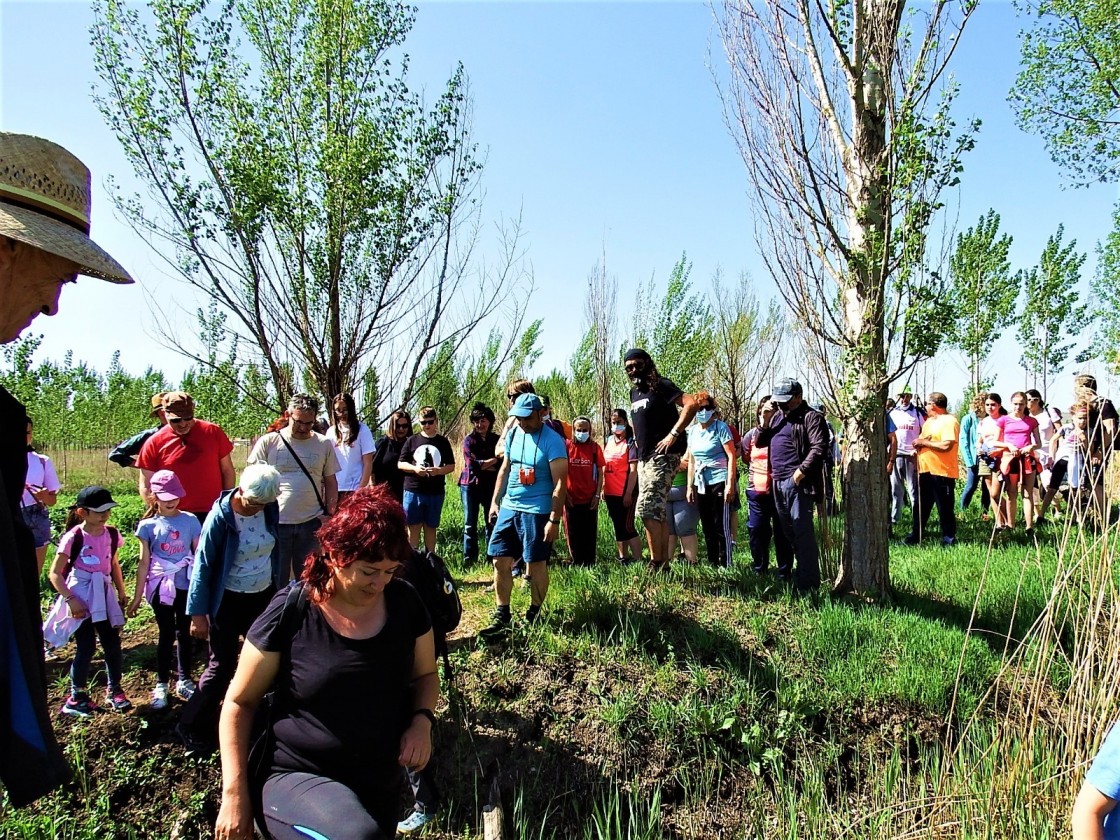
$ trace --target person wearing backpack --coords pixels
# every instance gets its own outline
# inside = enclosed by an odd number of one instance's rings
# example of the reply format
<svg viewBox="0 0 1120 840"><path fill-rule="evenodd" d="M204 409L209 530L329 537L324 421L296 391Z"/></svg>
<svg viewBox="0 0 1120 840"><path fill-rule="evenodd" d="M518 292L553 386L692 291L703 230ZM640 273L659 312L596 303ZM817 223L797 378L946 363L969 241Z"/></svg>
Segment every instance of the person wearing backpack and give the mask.
<svg viewBox="0 0 1120 840"><path fill-rule="evenodd" d="M63 714L86 718L99 710L86 691L95 646L95 636L101 641L108 678L106 701L114 711L125 712L133 706L122 688L122 654L119 628L124 625L125 587L117 555L120 542L119 530L107 525L111 509L117 506L108 490L98 486L87 486L80 491L67 519L66 532L60 541L49 576L50 582L59 595L44 624L44 637L49 644L58 648L74 635L77 647L70 671L70 693L60 710Z"/></svg>

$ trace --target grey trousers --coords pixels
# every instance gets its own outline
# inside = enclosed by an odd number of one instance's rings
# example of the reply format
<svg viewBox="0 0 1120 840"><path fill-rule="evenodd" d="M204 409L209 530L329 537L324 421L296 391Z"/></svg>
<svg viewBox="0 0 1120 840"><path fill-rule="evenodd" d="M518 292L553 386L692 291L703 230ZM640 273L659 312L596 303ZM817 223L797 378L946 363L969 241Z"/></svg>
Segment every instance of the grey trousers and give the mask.
<svg viewBox="0 0 1120 840"><path fill-rule="evenodd" d="M918 494L918 467L915 455L896 455L894 466L890 479L891 489L891 523L895 524L899 521L904 500L904 494L908 495L912 511L919 510Z"/></svg>

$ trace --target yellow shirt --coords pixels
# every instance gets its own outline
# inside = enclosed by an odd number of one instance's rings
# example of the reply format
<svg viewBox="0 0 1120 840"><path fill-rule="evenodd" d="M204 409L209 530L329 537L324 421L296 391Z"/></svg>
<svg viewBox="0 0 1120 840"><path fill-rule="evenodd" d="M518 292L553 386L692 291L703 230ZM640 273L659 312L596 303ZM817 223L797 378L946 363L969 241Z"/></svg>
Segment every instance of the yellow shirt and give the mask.
<svg viewBox="0 0 1120 840"><path fill-rule="evenodd" d="M918 440L926 440L934 442L952 441L951 446L944 452L928 447L916 448L919 472L956 479L959 475L958 468L959 422L955 416L947 414L931 414L922 426Z"/></svg>

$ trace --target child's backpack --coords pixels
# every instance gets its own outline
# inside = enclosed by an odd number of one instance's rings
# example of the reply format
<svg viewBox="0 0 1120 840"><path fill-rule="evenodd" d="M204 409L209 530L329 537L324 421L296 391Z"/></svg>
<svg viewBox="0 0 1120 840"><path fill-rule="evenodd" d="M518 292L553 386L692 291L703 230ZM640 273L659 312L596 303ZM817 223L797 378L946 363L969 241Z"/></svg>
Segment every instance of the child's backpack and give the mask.
<svg viewBox="0 0 1120 840"><path fill-rule="evenodd" d="M70 548L70 553L68 559L68 563L65 574L69 574L74 565L75 559L81 552L84 545L84 532L79 524L71 529L74 534L73 541ZM110 539L111 556L115 555L118 549L120 542L120 533L118 529L110 525L106 525Z"/></svg>
<svg viewBox="0 0 1120 840"><path fill-rule="evenodd" d="M446 635L458 627L462 614L462 605L454 582L442 560L433 552L413 550L411 560L406 564L404 577L418 593L431 618L437 656L442 656L447 677L453 676L447 646Z"/></svg>

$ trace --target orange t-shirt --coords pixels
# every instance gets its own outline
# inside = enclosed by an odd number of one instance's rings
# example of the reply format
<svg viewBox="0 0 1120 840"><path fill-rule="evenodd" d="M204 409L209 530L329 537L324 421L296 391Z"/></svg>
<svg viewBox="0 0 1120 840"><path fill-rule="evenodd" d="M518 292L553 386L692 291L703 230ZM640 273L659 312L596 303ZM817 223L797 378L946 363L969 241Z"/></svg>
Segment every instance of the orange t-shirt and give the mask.
<svg viewBox="0 0 1120 840"><path fill-rule="evenodd" d="M956 417L950 414L931 414L923 424L918 439L937 442L952 441L952 445L944 452L926 447L916 448L919 472L956 479L959 475L958 469L959 423Z"/></svg>

